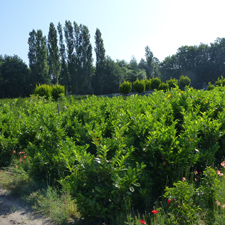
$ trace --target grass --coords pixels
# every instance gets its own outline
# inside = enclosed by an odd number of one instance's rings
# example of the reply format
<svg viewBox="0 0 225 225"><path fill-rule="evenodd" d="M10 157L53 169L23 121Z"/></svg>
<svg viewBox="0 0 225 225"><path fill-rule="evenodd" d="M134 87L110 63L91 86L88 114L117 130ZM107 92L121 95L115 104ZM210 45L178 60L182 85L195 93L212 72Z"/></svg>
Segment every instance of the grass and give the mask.
<svg viewBox="0 0 225 225"><path fill-rule="evenodd" d="M12 196L20 198L27 203L33 208L36 213L44 215L50 218L56 225L77 224L81 224L80 214L77 210L76 204L69 194L65 192L60 192L54 188L50 187L46 184L38 184L33 181L24 170L15 168L11 166L1 170L0 175L0 186L5 189L7 189Z"/></svg>

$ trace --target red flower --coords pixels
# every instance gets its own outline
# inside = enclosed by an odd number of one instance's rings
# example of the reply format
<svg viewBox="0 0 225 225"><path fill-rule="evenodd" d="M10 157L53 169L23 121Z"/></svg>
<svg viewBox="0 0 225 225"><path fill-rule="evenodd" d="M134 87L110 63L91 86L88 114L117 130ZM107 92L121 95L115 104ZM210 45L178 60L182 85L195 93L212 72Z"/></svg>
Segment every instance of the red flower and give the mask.
<svg viewBox="0 0 225 225"><path fill-rule="evenodd" d="M3 172L1 169L1 174Z"/></svg>
<svg viewBox="0 0 225 225"><path fill-rule="evenodd" d="M21 161L22 161L21 157L20 160Z"/></svg>
<svg viewBox="0 0 225 225"><path fill-rule="evenodd" d="M14 155L16 152L17 151L13 151Z"/></svg>
<svg viewBox="0 0 225 225"><path fill-rule="evenodd" d="M146 224L146 220L145 222L142 218L140 221L141 224Z"/></svg>
<svg viewBox="0 0 225 225"><path fill-rule="evenodd" d="M182 181L185 181L187 179L184 177L183 176Z"/></svg>
<svg viewBox="0 0 225 225"><path fill-rule="evenodd" d="M27 156L23 156L24 160L26 157Z"/></svg>
<svg viewBox="0 0 225 225"><path fill-rule="evenodd" d="M198 173L198 171L195 171L194 174L197 175Z"/></svg>
<svg viewBox="0 0 225 225"><path fill-rule="evenodd" d="M154 214L157 214L158 212L158 210L152 210L153 215Z"/></svg>

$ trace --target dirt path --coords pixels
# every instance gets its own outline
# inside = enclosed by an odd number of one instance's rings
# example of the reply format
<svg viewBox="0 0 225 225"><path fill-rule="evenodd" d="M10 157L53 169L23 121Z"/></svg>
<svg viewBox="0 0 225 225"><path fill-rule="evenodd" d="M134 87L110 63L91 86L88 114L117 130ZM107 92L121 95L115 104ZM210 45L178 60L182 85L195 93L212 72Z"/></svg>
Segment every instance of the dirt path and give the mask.
<svg viewBox="0 0 225 225"><path fill-rule="evenodd" d="M19 199L11 196L7 194L7 191L0 188L0 225L9 225L14 224L19 225L17 224L24 225L54 225L54 223L50 221L50 220L39 215L33 214L32 209Z"/></svg>

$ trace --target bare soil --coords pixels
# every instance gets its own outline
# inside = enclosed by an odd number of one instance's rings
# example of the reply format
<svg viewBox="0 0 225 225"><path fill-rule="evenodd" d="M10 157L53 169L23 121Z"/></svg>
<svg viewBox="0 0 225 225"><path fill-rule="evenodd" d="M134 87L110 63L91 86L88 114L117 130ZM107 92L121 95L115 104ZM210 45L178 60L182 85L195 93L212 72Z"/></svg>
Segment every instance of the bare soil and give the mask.
<svg viewBox="0 0 225 225"><path fill-rule="evenodd" d="M49 219L39 215L35 214L30 207L21 200L18 198L14 196L8 194L6 190L5 190L0 187L0 225L9 225L14 224L19 225L54 225L54 223Z"/></svg>

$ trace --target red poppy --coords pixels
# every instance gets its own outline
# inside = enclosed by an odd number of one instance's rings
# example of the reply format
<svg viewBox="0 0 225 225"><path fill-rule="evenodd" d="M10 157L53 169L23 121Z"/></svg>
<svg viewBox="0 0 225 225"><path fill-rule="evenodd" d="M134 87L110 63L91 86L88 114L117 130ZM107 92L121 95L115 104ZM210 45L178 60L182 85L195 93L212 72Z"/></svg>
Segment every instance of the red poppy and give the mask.
<svg viewBox="0 0 225 225"><path fill-rule="evenodd" d="M158 210L152 210L153 215L154 214L157 214L158 212Z"/></svg>
<svg viewBox="0 0 225 225"><path fill-rule="evenodd" d="M167 201L169 205L171 203L172 202L168 199Z"/></svg>
<svg viewBox="0 0 225 225"><path fill-rule="evenodd" d="M24 160L26 157L27 156L23 156Z"/></svg>
<svg viewBox="0 0 225 225"><path fill-rule="evenodd" d="M140 221L141 224L146 224L146 220L145 222L142 218Z"/></svg>

